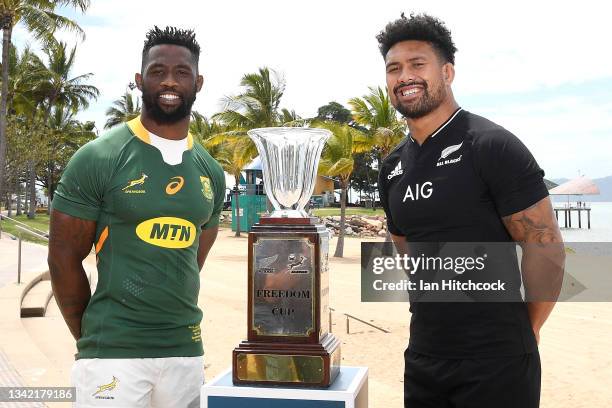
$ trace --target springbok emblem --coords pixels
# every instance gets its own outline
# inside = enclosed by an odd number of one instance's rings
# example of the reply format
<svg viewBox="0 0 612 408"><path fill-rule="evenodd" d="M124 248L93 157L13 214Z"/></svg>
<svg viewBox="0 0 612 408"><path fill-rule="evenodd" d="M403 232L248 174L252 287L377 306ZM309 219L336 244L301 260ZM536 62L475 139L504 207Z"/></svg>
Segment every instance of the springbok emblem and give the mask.
<svg viewBox="0 0 612 408"><path fill-rule="evenodd" d="M142 175L140 179L138 179L130 181L128 185L122 189L124 191L135 186L139 185L143 185L148 177L145 173L142 173Z"/></svg>
<svg viewBox="0 0 612 408"><path fill-rule="evenodd" d="M97 391L91 396L95 396L103 392L108 391L112 391L117 385L119 381L116 377L113 376L113 380L111 383L98 386L98 387Z"/></svg>

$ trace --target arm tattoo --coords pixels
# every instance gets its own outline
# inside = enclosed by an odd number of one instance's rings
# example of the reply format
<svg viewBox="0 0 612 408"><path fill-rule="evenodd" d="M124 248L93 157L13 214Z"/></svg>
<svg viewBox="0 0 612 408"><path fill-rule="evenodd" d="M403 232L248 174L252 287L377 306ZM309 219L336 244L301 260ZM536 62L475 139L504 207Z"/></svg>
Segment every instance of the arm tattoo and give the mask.
<svg viewBox="0 0 612 408"><path fill-rule="evenodd" d="M502 218L503 222L513 239L520 243L533 243L542 244L562 242L562 240L558 225L553 213L549 197L541 200L537 203L526 209Z"/></svg>

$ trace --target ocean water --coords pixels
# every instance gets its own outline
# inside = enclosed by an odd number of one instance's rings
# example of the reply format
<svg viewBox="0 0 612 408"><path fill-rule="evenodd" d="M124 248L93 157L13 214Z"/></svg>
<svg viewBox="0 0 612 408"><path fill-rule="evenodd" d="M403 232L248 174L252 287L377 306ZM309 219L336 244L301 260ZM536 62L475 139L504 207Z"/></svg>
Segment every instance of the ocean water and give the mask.
<svg viewBox="0 0 612 408"><path fill-rule="evenodd" d="M572 220L572 224L573 228L563 228L564 220L562 213L559 213L559 225L561 228L562 235L565 242L612 242L612 202L594 202L587 205L591 207L591 229L586 228L587 222L586 213L582 213L582 228L577 228L578 222L577 213L573 211ZM558 202L553 206L560 206L563 204Z"/></svg>

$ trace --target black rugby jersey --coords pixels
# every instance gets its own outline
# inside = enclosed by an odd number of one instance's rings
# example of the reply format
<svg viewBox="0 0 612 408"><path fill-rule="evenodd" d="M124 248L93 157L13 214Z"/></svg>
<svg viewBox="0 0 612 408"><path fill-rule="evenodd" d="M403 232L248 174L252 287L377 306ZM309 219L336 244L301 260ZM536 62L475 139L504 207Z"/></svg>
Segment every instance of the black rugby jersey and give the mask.
<svg viewBox="0 0 612 408"><path fill-rule="evenodd" d="M501 218L529 207L549 195L543 180L544 174L527 148L509 131L486 119L459 109L420 145L409 136L385 158L380 170L378 185L381 201L387 216L388 229L393 235L405 236L408 242L512 242ZM409 350L442 358L460 358L514 356L534 351L537 347L525 303L424 303L413 302L410 307L411 315Z"/></svg>

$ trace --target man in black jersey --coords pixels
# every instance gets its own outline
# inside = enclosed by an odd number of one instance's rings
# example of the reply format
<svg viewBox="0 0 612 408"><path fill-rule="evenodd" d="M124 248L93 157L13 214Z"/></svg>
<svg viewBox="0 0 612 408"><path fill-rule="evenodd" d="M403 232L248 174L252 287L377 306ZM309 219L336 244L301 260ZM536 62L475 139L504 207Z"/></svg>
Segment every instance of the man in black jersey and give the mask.
<svg viewBox="0 0 612 408"><path fill-rule="evenodd" d="M454 77L454 54L456 50L449 31L441 21L428 15L412 15L408 19L402 14L401 18L389 24L377 37L386 67L386 80L391 102L407 121L410 133L395 150L386 157L381 167L378 185L391 236L399 252L408 252L408 242L517 242L523 247L522 270L526 291L531 290L530 272L540 269L542 252L562 272L564 256L561 236L543 180L543 172L525 146L512 134L497 124L462 109L455 100L451 88ZM405 406L409 408L433 407L510 408L533 408L539 406L540 386L539 331L554 307L554 301L530 301L526 302L501 302L443 303L411 302L410 342L405 354Z"/></svg>

